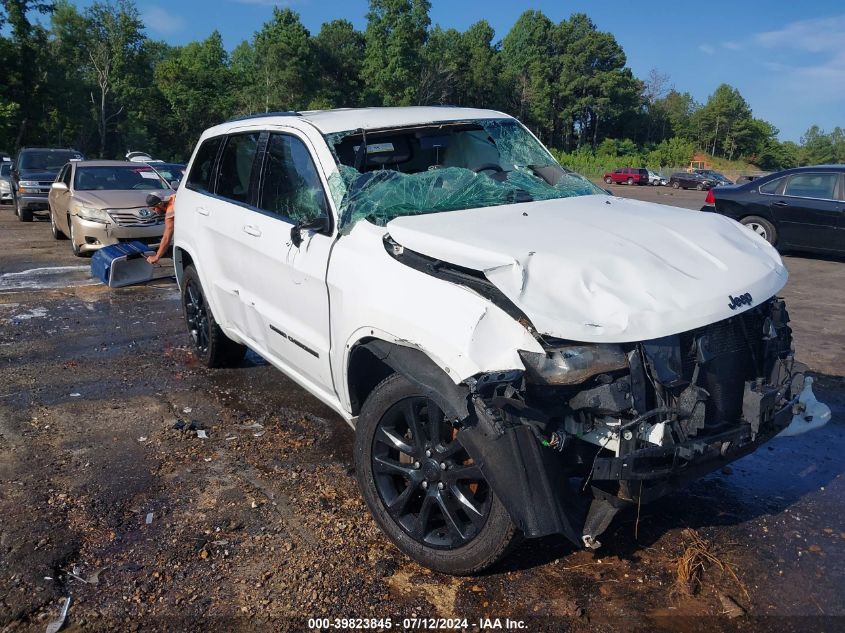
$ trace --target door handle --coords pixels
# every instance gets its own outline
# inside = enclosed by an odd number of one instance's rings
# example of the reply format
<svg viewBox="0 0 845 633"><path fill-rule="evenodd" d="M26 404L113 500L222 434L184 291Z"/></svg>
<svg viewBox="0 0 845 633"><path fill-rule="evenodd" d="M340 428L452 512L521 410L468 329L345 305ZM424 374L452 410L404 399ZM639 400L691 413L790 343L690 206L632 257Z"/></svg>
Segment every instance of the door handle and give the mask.
<svg viewBox="0 0 845 633"><path fill-rule="evenodd" d="M789 206L787 202L783 201L777 201L773 203L775 205L773 206L784 207Z"/></svg>
<svg viewBox="0 0 845 633"><path fill-rule="evenodd" d="M196 207L196 209L197 213L201 215L208 216L209 214L209 210L203 207Z"/></svg>
<svg viewBox="0 0 845 633"><path fill-rule="evenodd" d="M261 232L259 228L253 225L243 225L243 231L249 235L257 237L261 236Z"/></svg>

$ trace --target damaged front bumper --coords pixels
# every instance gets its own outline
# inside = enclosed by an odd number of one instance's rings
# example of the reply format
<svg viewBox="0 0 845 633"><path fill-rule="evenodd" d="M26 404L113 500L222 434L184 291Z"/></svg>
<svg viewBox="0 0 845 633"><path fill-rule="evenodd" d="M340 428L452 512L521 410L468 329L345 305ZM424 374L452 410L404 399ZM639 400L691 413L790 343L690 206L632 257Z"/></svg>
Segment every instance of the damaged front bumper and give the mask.
<svg viewBox="0 0 845 633"><path fill-rule="evenodd" d="M522 380L494 386L482 379L470 383L476 414L459 430L459 438L521 530L531 538L560 532L579 545L594 548L600 545L598 538L619 510L633 504L646 503L746 455L777 435L790 435L820 427L830 419L830 409L814 398L811 379L792 372L791 330L787 327L788 317L781 301L774 300L754 311L691 333L641 343L627 350L629 368L597 374L577 387L533 383L529 364Z"/></svg>

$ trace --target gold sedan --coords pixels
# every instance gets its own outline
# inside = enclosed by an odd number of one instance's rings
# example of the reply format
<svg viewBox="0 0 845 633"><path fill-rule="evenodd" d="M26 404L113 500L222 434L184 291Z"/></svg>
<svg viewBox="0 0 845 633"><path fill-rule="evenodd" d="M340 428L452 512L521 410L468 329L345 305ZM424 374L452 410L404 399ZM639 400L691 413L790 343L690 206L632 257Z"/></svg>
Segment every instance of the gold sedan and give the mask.
<svg viewBox="0 0 845 633"><path fill-rule="evenodd" d="M120 161L74 161L65 165L52 185L48 198L52 231L55 240L69 238L74 255L81 256L118 242L137 240L152 246L159 244L164 228L163 217L150 210L146 204L146 196L153 192L163 198L173 193L169 185L156 170L145 164Z"/></svg>

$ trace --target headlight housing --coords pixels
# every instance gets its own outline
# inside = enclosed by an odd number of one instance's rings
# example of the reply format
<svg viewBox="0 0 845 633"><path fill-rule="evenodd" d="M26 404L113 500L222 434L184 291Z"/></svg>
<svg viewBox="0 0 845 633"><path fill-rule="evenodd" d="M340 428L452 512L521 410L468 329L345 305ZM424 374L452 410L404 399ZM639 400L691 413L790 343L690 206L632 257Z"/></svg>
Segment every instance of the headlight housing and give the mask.
<svg viewBox="0 0 845 633"><path fill-rule="evenodd" d="M532 383L552 386L565 385L577 385L596 375L629 368L627 358L620 345L610 344L574 344L551 349L544 353L537 353L520 350L519 354L526 368L527 376Z"/></svg>
<svg viewBox="0 0 845 633"><path fill-rule="evenodd" d="M76 213L81 219L94 222L106 224L110 222L111 220L109 216L105 210L82 205L76 206Z"/></svg>
<svg viewBox="0 0 845 633"><path fill-rule="evenodd" d="M18 182L18 190L23 193L36 193L40 192L41 184L37 181L22 180Z"/></svg>

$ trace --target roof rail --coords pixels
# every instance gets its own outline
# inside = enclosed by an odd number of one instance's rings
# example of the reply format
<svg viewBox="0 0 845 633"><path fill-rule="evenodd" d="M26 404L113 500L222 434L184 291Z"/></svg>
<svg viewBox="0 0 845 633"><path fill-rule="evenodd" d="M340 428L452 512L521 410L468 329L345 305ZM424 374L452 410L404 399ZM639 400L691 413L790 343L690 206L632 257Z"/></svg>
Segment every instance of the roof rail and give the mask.
<svg viewBox="0 0 845 633"><path fill-rule="evenodd" d="M232 118L226 121L227 123L256 118L272 117L279 116L302 116L298 111L277 111L275 112L267 112L243 115Z"/></svg>

